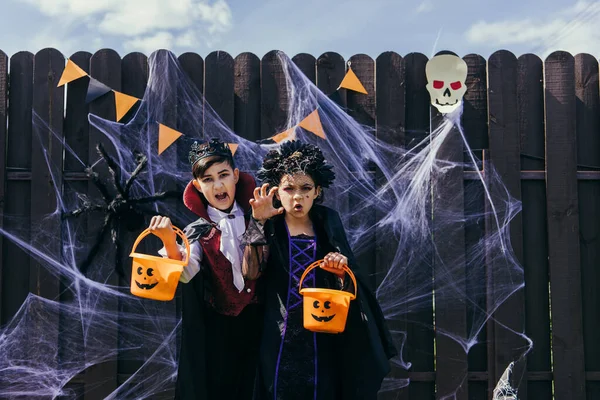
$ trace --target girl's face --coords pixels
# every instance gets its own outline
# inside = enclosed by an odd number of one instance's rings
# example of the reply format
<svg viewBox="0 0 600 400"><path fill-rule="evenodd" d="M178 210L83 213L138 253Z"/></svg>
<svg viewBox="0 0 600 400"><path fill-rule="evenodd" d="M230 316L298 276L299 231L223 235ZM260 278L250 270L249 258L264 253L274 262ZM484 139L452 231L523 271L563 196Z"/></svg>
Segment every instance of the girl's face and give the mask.
<svg viewBox="0 0 600 400"><path fill-rule="evenodd" d="M302 173L298 173L293 175L287 175L283 176L280 182L277 193L277 197L281 202L286 212L286 214L293 218L304 219L312 207L314 201L318 196L321 189L315 185L315 183L311 177Z"/></svg>

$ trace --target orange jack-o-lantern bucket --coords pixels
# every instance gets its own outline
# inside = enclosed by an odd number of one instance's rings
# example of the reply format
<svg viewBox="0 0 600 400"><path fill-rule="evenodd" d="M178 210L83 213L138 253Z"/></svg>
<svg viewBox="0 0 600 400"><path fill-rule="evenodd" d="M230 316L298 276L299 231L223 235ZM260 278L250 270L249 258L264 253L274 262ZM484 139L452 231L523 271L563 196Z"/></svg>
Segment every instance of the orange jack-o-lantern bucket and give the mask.
<svg viewBox="0 0 600 400"><path fill-rule="evenodd" d="M314 332L333 333L339 333L344 331L346 323L350 302L356 298L357 290L356 280L352 272L348 267L344 267L345 272L349 274L354 284L354 294L346 291L322 288L302 288L303 281L309 272L321 264L324 260L320 260L313 263L307 267L302 276L299 283L299 291L303 296L303 324L306 329Z"/></svg>
<svg viewBox="0 0 600 400"><path fill-rule="evenodd" d="M172 300L175 294L179 279L185 265L187 265L190 257L190 247L188 239L180 229L173 227L174 231L181 237L186 248L186 254L185 259L181 261L162 257L138 253L135 251L142 239L153 232L148 228L139 235L133 247L132 253L129 256L133 258L132 267L132 274L130 291L135 296L157 300L166 301Z"/></svg>

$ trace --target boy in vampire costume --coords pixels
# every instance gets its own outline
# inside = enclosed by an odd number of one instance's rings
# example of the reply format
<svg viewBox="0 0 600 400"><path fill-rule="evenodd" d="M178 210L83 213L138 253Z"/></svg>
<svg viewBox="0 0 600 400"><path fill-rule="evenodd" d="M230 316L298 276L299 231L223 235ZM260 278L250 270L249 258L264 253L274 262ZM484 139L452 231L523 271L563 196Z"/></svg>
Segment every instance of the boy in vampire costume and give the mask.
<svg viewBox="0 0 600 400"><path fill-rule="evenodd" d="M245 280L242 271L247 269L243 260L243 249L240 244L240 240L248 224L250 207L249 202L256 184L253 178L235 168L233 157L228 145L213 138L208 144L201 145L194 143L189 154L193 178L184 191L184 203L199 218L183 230L190 243L191 259L181 275L182 289L182 333L176 392L176 399L252 399L254 390L258 352L263 315L259 292L260 280ZM162 216L154 216L148 228L163 241L164 247L158 252L163 256L175 259L183 259L186 250L178 244L169 218Z"/></svg>
<svg viewBox="0 0 600 400"><path fill-rule="evenodd" d="M242 240L249 260L248 267L257 271L251 275L260 275L265 289L265 322L260 352L259 381L261 398L289 400L331 400L376 399L383 380L390 370L389 359L397 354L378 302L365 282L365 278L350 248L340 217L334 210L318 204L323 197L323 190L333 182L334 174L318 147L291 140L268 153L257 176L265 184L255 190L252 205L252 218ZM298 290L299 279L306 267L317 260L323 260L322 265L307 276L304 286L347 290L353 286L342 268L347 265L356 276L358 282L357 299L351 302L345 331L339 334L315 333L303 328L302 298Z"/></svg>

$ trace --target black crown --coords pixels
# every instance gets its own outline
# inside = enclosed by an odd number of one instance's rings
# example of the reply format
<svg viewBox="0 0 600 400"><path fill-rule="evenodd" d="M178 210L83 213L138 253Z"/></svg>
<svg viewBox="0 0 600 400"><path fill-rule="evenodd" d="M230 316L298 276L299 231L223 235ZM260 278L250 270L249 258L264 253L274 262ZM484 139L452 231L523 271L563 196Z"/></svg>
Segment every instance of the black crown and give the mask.
<svg viewBox="0 0 600 400"><path fill-rule="evenodd" d="M198 142L194 142L191 147L189 154L189 161L192 166L197 162L202 159L213 156L219 156L226 157L232 159L233 156L228 144L224 143L217 139L212 138L209 143L205 144L198 144Z"/></svg>

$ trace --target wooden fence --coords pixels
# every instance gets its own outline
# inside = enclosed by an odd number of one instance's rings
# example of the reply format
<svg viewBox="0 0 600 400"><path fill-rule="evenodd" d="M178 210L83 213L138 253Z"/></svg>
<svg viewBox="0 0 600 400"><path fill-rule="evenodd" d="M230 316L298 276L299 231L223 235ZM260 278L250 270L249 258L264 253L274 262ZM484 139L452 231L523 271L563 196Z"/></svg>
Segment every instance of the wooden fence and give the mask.
<svg viewBox="0 0 600 400"><path fill-rule="evenodd" d="M553 53L544 61L533 55L516 56L501 50L487 60L477 55L464 56L469 68L463 123L471 148L480 149L495 166L513 197L523 201L523 210L511 223L511 239L516 254L525 269L525 286L498 309L483 335L485 342L466 355L455 343L421 326L433 324L433 311L414 313L402 326L409 338L403 357L413 365L406 373L395 371L395 376L411 378L409 387L381 397L392 399L432 399L453 389L454 379L465 371L468 377L456 399L490 399L490 391L522 342L507 334L502 324L531 338L534 344L519 392L521 399L599 399L600 395L600 240L600 103L597 59L585 54ZM35 53L21 52L10 57L0 54L0 212L27 219L31 225L52 232L58 227L43 225L43 216L55 209L54 193L32 119L32 110L64 137L64 143L72 147L84 163L91 158L101 135L86 121L88 112L114 120L113 98L107 96L88 105L76 100L87 87L75 82L66 89L55 87L65 65L65 56L52 48ZM247 52L233 58L224 52L213 52L204 58L191 52L179 56L180 63L225 123L243 137L253 140L269 137L280 130L286 121L285 84L274 51L261 58ZM403 56L388 51L373 59L363 54L350 57L353 69L368 91L367 95L341 90L339 101L358 122L374 127L402 146L425 136L430 129L430 108L425 75L426 56L414 53ZM60 299L60 284L32 259L4 238L0 238L0 322L6 325L30 292L52 299ZM134 53L122 57L110 49L93 54L78 52L71 57L82 69L111 88L141 98L148 80L148 60L144 54ZM336 90L346 71L346 60L336 53L325 53L318 58L302 53L292 59L326 95ZM128 376L119 362L92 367L70 385L86 398L103 398ZM93 187L86 180L81 167L68 155L63 159L63 142L46 134L41 136L52 160L63 167L61 181L78 180L82 189ZM438 327L451 326L453 332L467 331L467 306L455 305L451 319L436 315ZM469 173L455 175L459 192L469 185ZM477 235L468 232L456 242L477 240ZM380 248L375 257L385 266L385 252ZM4 219L4 228L11 229L11 220Z"/></svg>

